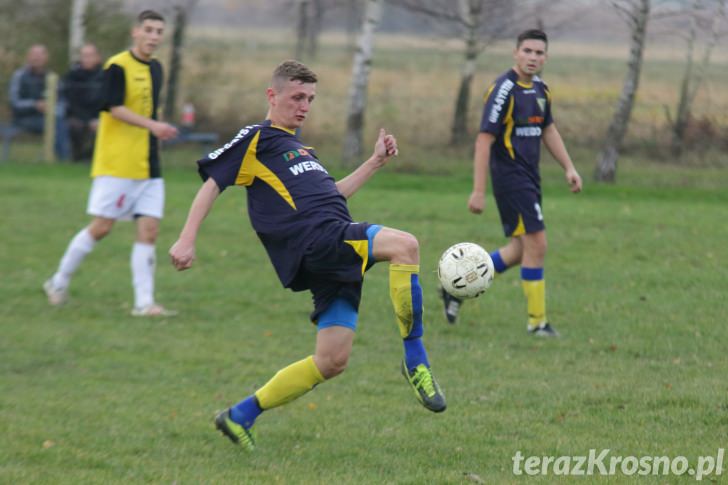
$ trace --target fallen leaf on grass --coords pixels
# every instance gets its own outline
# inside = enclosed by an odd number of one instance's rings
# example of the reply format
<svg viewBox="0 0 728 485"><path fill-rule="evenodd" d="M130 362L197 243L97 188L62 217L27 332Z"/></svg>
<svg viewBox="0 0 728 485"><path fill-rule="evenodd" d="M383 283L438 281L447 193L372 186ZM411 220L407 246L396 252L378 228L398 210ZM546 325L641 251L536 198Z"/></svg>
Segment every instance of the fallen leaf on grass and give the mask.
<svg viewBox="0 0 728 485"><path fill-rule="evenodd" d="M470 472L464 472L463 474L466 480L471 481L475 483L484 484L485 482L480 476L474 473Z"/></svg>

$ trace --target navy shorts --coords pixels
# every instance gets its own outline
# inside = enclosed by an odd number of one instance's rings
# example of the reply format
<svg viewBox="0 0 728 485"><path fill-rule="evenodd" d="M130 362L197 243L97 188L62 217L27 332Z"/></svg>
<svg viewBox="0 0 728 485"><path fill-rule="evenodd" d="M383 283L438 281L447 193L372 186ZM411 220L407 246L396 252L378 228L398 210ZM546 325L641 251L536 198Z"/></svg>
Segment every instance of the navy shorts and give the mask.
<svg viewBox="0 0 728 485"><path fill-rule="evenodd" d="M506 237L511 237L520 236L527 233L534 233L545 229L544 219L541 208L541 195L538 191L525 189L496 195L495 198L498 209L504 233Z"/></svg>
<svg viewBox="0 0 728 485"><path fill-rule="evenodd" d="M300 288L308 288L312 293L314 309L310 317L312 322L316 322L319 315L329 307L334 300L342 298L349 302L357 312L360 303L364 272L376 262L371 256L370 239L376 231L367 231L371 228L375 229L381 226L364 223L352 223L341 221L335 221L323 225L305 250L302 262L295 280L295 285Z"/></svg>

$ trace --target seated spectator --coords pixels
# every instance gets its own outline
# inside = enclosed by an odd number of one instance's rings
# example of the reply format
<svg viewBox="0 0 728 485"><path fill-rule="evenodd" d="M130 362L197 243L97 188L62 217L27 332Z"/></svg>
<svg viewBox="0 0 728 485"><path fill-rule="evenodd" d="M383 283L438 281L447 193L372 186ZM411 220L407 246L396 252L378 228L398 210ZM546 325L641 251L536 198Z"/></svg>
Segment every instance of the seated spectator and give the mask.
<svg viewBox="0 0 728 485"><path fill-rule="evenodd" d="M47 108L45 98L46 76L48 72L47 66L49 57L46 47L40 44L35 44L28 50L26 65L14 72L9 86L9 98L13 116L13 124L23 130L33 133L42 134L44 130L44 114ZM55 109L56 125L56 135L54 145L56 156L62 159L67 159L69 154L69 146L67 128L64 118L64 107L60 99L56 106L49 109Z"/></svg>
<svg viewBox="0 0 728 485"><path fill-rule="evenodd" d="M103 103L103 77L102 60L98 50L94 44L86 44L80 50L79 62L73 65L63 80L63 91L66 103L66 114L71 144L71 153L73 161L91 160L100 109Z"/></svg>

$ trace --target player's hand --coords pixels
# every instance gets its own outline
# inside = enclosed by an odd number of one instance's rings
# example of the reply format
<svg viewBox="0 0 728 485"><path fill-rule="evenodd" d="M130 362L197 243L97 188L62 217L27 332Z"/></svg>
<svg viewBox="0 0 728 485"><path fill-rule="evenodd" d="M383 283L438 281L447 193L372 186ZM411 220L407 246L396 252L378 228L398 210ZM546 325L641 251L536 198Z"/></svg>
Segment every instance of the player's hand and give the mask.
<svg viewBox="0 0 728 485"><path fill-rule="evenodd" d="M43 100L39 100L35 102L35 109L41 113L45 113L46 107L46 102Z"/></svg>
<svg viewBox="0 0 728 485"><path fill-rule="evenodd" d="M471 213L477 214L481 214L485 207L485 194L482 192L473 191L470 196L468 202L468 208Z"/></svg>
<svg viewBox="0 0 728 485"><path fill-rule="evenodd" d="M582 189L582 180L576 169L566 171L565 176L566 180L570 187L571 193L579 193Z"/></svg>
<svg viewBox="0 0 728 485"><path fill-rule="evenodd" d="M190 268L196 258L195 253L195 248L194 244L190 244L178 239L170 249L169 252L172 264L179 272Z"/></svg>
<svg viewBox="0 0 728 485"><path fill-rule="evenodd" d="M173 126L167 123L161 122L155 122L151 129L152 134L160 140L164 141L172 139L178 136L178 130Z"/></svg>
<svg viewBox="0 0 728 485"><path fill-rule="evenodd" d="M374 155L383 165L389 157L398 155L398 150L396 138L392 135L386 133L385 129L380 128L378 138L375 144Z"/></svg>

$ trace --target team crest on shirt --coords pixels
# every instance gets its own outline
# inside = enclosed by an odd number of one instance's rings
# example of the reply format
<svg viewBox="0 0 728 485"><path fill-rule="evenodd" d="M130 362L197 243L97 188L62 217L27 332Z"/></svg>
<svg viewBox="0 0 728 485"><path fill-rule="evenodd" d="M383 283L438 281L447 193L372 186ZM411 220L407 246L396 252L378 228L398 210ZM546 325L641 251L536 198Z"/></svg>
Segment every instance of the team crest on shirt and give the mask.
<svg viewBox="0 0 728 485"><path fill-rule="evenodd" d="M546 98L537 98L537 102L542 112L545 112L546 100Z"/></svg>
<svg viewBox="0 0 728 485"><path fill-rule="evenodd" d="M290 161L300 156L311 156L309 152L305 149L304 148L300 148L296 150L291 150L283 154L283 156L284 160L289 161Z"/></svg>

